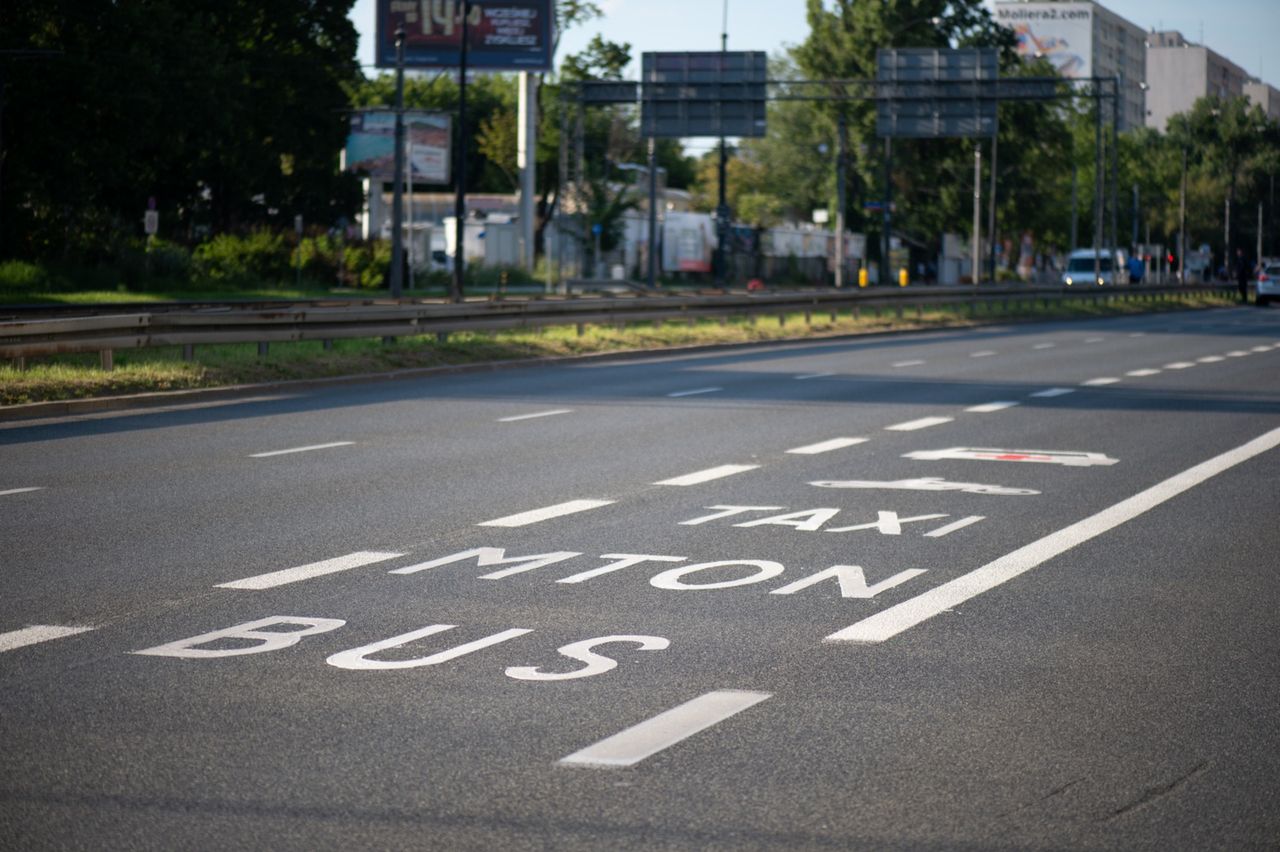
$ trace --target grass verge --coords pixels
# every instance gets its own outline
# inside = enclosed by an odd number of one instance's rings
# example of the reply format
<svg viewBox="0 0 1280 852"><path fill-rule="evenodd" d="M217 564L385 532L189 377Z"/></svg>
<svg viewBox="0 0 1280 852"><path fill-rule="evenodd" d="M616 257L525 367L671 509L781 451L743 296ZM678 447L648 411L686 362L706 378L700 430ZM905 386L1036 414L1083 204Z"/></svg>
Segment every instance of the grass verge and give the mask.
<svg viewBox="0 0 1280 852"><path fill-rule="evenodd" d="M68 355L28 361L24 370L11 363L0 367L0 405L287 380L343 376L403 369L585 354L845 335L895 330L963 327L1014 320L1092 318L1172 310L1202 309L1235 303L1227 295L1189 294L1176 299L1091 301L1083 300L1046 305L1028 299L989 303L971 317L967 306L906 307L900 316L897 308L863 308L855 314L846 309L833 316L829 312L697 320L693 322L635 323L622 327L589 324L580 331L573 325L534 330L452 334L442 341L434 335L401 338L387 345L375 339L340 340L327 350L318 342L272 343L266 357L259 357L256 344L212 345L198 348L192 361L183 361L180 346L115 351L115 370L102 371L97 355Z"/></svg>

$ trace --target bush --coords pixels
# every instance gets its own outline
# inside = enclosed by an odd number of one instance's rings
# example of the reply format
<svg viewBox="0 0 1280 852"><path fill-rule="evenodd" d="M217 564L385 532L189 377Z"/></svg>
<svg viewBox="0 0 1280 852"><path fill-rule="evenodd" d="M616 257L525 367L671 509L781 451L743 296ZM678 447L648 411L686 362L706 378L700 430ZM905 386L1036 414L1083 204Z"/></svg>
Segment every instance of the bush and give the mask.
<svg viewBox="0 0 1280 852"><path fill-rule="evenodd" d="M33 292L51 289L51 277L47 269L40 265L18 260L0 261L0 292Z"/></svg>
<svg viewBox="0 0 1280 852"><path fill-rule="evenodd" d="M248 285L286 280L290 273L290 252L282 235L260 230L245 236L221 234L195 248L192 257L196 275L218 283Z"/></svg>

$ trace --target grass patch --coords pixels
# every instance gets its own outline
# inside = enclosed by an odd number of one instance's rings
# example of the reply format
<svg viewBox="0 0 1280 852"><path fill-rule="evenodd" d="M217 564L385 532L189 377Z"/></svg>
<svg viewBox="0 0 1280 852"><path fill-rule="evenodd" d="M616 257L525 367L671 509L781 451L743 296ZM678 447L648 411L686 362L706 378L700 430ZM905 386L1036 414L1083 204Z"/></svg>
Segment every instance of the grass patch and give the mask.
<svg viewBox="0 0 1280 852"><path fill-rule="evenodd" d="M115 351L115 370L101 371L97 355L69 355L29 360L24 370L11 363L0 367L0 405L298 379L330 377L415 368L598 353L872 333L876 331L962 327L1014 320L1088 318L1145 313L1155 310L1203 309L1235 303L1229 295L1189 294L1175 300L1076 300L1048 305L1029 297L986 303L971 314L968 305L902 307L861 308L856 315L846 307L833 318L830 311L716 319L635 323L622 327L608 325L566 326L487 333L452 333L443 342L433 335L400 338L387 345L376 339L338 340L328 350L319 342L276 343L260 358L255 344L210 345L197 348L194 361L183 361L180 346Z"/></svg>

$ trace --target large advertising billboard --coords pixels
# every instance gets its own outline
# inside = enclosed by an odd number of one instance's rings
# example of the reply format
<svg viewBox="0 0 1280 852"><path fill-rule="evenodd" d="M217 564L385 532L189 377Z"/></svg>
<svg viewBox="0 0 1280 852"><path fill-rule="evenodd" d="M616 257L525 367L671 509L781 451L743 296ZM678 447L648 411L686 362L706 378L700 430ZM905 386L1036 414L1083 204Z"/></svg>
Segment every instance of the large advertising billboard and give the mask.
<svg viewBox="0 0 1280 852"><path fill-rule="evenodd" d="M554 19L553 0L468 0L468 68L496 70L548 71L552 69L554 45ZM396 62L395 31L402 25L405 32L405 65L409 68L446 68L460 66L463 0L376 0L376 66L394 69Z"/></svg>
<svg viewBox="0 0 1280 852"><path fill-rule="evenodd" d="M1046 58L1064 78L1086 78L1092 76L1093 7L1091 3L1051 2L1007 2L995 4L996 22L1013 30L1017 39L1017 52L1025 59Z"/></svg>
<svg viewBox="0 0 1280 852"><path fill-rule="evenodd" d="M450 180L451 121L449 116L441 113L406 111L404 115L405 131L405 152L412 183L429 184L448 184ZM370 111L352 114L345 152L346 170L369 176L375 180L390 181L394 179L394 137L395 115L391 110Z"/></svg>

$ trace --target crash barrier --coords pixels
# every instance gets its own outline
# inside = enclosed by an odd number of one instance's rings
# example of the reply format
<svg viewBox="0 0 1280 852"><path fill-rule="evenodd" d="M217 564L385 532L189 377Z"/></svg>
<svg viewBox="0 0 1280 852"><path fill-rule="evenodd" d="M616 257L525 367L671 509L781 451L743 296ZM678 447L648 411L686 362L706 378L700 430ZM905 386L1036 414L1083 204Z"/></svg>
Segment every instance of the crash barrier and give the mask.
<svg viewBox="0 0 1280 852"><path fill-rule="evenodd" d="M112 368L114 350L182 345L184 357L191 359L197 345L257 342L261 356L273 342L323 341L327 348L335 339L380 337L389 341L399 337L470 331L490 331L576 325L580 335L591 324L624 325L628 323L717 318L774 316L784 324L788 315L836 314L891 310L901 319L911 310L921 317L926 306L967 305L970 315L1003 313L1068 302L1166 301L1202 293L1226 293L1233 288L1205 285L1084 290L1021 286L1011 287L903 288L732 293L603 295L563 297L503 297L454 303L436 300L366 301L354 304L331 302L201 304L197 306L169 305L111 313L109 305L80 310L89 315L42 317L30 316L43 309L0 309L0 356L25 365L25 358L57 354L99 352L103 368Z"/></svg>

